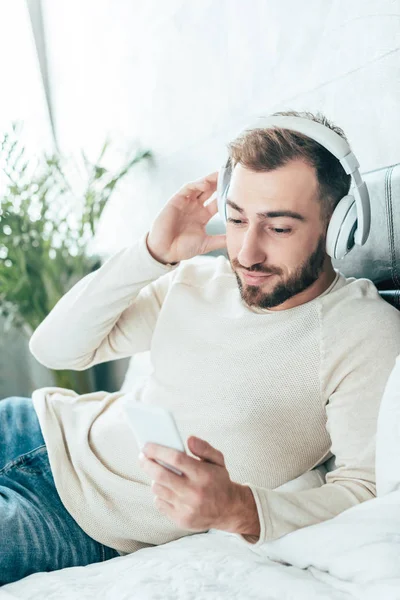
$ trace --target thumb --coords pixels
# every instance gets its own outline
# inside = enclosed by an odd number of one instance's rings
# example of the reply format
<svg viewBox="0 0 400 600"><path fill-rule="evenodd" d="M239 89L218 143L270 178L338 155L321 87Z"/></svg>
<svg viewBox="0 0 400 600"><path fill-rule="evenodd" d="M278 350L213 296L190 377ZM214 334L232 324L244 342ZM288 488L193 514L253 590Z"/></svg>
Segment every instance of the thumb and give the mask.
<svg viewBox="0 0 400 600"><path fill-rule="evenodd" d="M190 450L193 454L206 461L216 464L220 466L225 467L225 462L223 454L218 450L212 446L206 441L202 439L195 436L191 436L188 440L188 446Z"/></svg>
<svg viewBox="0 0 400 600"><path fill-rule="evenodd" d="M218 235L208 236L205 241L204 245L204 249L201 254L209 253L208 252L227 247L226 246L226 234L220 234Z"/></svg>

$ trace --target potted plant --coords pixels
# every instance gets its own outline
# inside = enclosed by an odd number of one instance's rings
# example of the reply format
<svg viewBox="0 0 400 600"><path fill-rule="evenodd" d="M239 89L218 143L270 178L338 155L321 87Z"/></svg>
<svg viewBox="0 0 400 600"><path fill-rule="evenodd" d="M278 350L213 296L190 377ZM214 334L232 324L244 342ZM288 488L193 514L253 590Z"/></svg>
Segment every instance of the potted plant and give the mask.
<svg viewBox="0 0 400 600"><path fill-rule="evenodd" d="M80 163L57 152L50 154L44 152L34 157L29 156L20 134L21 128L15 124L0 137L0 313L4 319L6 329L13 327L22 329L28 338L58 301L78 280L100 266L100 257L90 252L90 245L95 235L96 227L105 206L119 182L139 162L152 156L150 151L136 150L133 155L126 157L119 168L111 170L104 166L104 160L109 144L105 143L94 164L82 152ZM83 393L93 390L93 374L89 371L52 371L56 385Z"/></svg>

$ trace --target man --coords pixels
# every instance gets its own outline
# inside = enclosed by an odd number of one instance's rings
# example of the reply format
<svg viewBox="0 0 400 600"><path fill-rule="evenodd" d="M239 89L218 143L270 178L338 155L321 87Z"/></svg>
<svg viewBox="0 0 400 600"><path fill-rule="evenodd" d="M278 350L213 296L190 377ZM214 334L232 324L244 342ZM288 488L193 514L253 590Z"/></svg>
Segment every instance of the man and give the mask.
<svg viewBox="0 0 400 600"><path fill-rule="evenodd" d="M137 401L165 406L173 412L182 437L187 440L188 456L151 443L141 457L123 411L120 392L77 395L74 391L57 388L36 389L31 400L5 400L3 413L15 415L0 423L12 441L18 433L22 449L8 454L6 469L10 479L0 483L5 488L24 470L35 474L35 494L42 494L39 506L33 494L16 493L11 500L0 498L1 540L20 539L36 530L37 555L46 546L48 555L33 560L32 552L18 553L10 546L0 566L0 579L5 580L4 564L13 564L14 579L30 572L93 562L213 528L237 534L246 544L260 544L302 527L328 519L353 505L375 497L374 447L377 417L382 391L400 348L400 314L380 298L372 281L347 278L334 270L325 249L326 229L335 204L348 192L350 180L335 157L312 139L281 128L246 133L229 145L233 174L229 191L227 235L208 236L204 227L217 210L213 195L217 185L217 172L182 187L164 206L146 236L112 256L100 269L81 280L63 297L33 335L29 347L36 358L49 368L82 370L102 362L150 350L154 370L144 385L132 390ZM335 455L336 466L321 487L295 492L275 490ZM229 255L198 262L190 258L225 247ZM22 413L37 433L30 442L27 427L21 435L16 429ZM69 534L42 536L46 522L64 528ZM184 472L182 478L154 461L160 459ZM305 114L342 134L323 117ZM45 473L47 488L37 484L40 473ZM19 518L8 516L11 503Z"/></svg>

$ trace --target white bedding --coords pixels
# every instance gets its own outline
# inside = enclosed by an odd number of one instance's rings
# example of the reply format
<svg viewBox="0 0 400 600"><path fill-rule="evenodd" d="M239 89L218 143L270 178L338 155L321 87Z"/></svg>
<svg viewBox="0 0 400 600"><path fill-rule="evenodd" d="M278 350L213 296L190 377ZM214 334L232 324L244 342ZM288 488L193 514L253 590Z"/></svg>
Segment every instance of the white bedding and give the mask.
<svg viewBox="0 0 400 600"><path fill-rule="evenodd" d="M33 600L84 600L89 598L99 600L127 599L154 600L237 600L304 600L318 599L345 600L352 598L367 600L400 600L400 490L354 507L329 521L297 531L260 547L257 552L233 535L212 530L206 534L198 534L160 546L146 549L102 563L47 573L34 574L20 581L3 587L0 591L0 600L28 599Z"/></svg>

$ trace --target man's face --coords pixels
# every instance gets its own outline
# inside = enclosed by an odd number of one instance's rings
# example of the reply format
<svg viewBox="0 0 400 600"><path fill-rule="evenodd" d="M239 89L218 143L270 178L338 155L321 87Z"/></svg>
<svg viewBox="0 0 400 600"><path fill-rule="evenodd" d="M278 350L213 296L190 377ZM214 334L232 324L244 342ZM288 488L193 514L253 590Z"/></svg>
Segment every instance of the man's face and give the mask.
<svg viewBox="0 0 400 600"><path fill-rule="evenodd" d="M231 266L236 276L242 298L247 305L262 308L277 307L305 290L317 280L323 271L326 257L325 248L325 228L322 216L315 170L301 160L293 160L286 165L270 172L254 172L239 164L234 168L228 193L227 208L227 250Z"/></svg>

